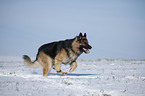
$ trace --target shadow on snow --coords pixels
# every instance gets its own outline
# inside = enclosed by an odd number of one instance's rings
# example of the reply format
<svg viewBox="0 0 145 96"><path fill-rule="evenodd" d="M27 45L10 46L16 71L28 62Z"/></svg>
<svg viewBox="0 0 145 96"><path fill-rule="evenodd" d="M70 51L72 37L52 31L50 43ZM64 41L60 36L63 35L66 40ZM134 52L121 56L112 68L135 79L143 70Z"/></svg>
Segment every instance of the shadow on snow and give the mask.
<svg viewBox="0 0 145 96"><path fill-rule="evenodd" d="M63 75L56 73L48 73L48 76L86 76L97 75L101 75L99 74L83 74L77 73L79 74L75 73L69 73L65 75ZM36 72L32 72L32 74L39 74Z"/></svg>
<svg viewBox="0 0 145 96"><path fill-rule="evenodd" d="M56 73L48 73L48 76L54 76L52 75L63 76L85 76L96 75L100 75L98 74L79 74L73 73L69 73L65 75L63 75Z"/></svg>

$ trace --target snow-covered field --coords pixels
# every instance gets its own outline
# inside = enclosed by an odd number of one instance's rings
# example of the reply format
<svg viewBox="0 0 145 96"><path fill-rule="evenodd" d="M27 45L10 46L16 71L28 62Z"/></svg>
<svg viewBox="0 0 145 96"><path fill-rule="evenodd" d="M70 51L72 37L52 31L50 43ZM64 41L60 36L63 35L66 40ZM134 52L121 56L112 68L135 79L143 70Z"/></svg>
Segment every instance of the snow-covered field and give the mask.
<svg viewBox="0 0 145 96"><path fill-rule="evenodd" d="M62 76L58 74L52 69L48 75L50 76L46 77L42 77L42 71L41 67L33 69L27 67L23 61L20 57L2 57L1 55L0 60L0 96L145 96L145 61L136 61L130 60L132 61L118 60L87 60L89 61L83 60L78 60L78 66L76 70L72 73L67 74L69 75ZM68 72L69 70L69 66L67 65L62 65L62 70Z"/></svg>

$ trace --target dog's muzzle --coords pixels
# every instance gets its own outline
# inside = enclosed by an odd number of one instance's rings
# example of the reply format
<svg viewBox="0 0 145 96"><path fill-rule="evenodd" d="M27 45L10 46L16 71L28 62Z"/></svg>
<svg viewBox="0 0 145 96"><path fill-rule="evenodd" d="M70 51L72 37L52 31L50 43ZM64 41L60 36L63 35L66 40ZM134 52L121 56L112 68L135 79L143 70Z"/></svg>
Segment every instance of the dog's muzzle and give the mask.
<svg viewBox="0 0 145 96"><path fill-rule="evenodd" d="M88 45L86 46L80 46L81 50L87 54L88 53L90 53L89 49L92 49L92 46Z"/></svg>

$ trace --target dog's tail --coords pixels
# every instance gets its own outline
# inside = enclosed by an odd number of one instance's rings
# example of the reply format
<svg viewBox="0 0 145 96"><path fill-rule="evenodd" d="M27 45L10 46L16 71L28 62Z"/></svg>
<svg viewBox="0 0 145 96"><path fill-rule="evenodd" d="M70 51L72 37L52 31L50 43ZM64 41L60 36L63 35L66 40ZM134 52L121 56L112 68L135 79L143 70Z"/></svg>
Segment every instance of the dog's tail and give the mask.
<svg viewBox="0 0 145 96"><path fill-rule="evenodd" d="M29 56L25 55L23 55L23 58L26 63L27 63L28 67L32 68L36 68L39 67L39 62L38 64L37 60L35 60L32 62Z"/></svg>

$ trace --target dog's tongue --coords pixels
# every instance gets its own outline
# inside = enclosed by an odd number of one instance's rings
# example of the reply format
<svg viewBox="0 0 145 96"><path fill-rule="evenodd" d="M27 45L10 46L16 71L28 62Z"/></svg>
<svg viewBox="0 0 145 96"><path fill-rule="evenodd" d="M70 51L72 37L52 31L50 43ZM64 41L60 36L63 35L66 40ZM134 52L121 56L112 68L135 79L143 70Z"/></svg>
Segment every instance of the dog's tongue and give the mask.
<svg viewBox="0 0 145 96"><path fill-rule="evenodd" d="M90 53L90 51L85 48L82 49L87 53Z"/></svg>

